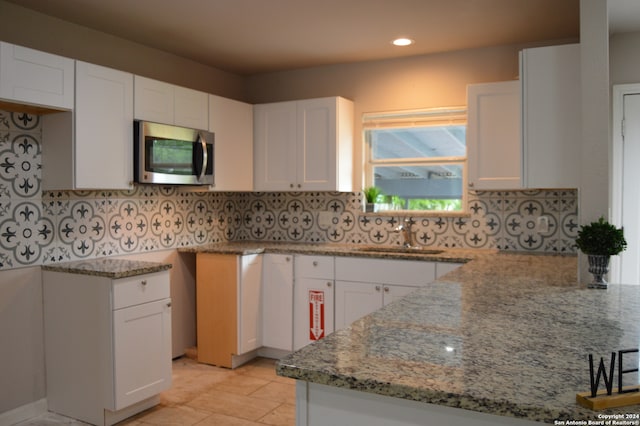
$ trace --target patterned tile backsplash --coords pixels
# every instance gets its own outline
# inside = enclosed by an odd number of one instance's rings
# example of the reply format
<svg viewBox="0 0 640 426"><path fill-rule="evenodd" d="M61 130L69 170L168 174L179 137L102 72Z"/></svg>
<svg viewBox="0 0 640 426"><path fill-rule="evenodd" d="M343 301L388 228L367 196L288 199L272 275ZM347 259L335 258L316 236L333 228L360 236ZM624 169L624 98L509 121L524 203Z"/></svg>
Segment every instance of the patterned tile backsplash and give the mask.
<svg viewBox="0 0 640 426"><path fill-rule="evenodd" d="M221 193L189 192L177 187L142 185L130 191L41 191L41 128L39 116L21 113L0 111L0 270L57 262L149 251L224 241L253 240L299 242L324 242L392 245L401 243L401 235L394 231L404 217L362 213L362 196L358 193L317 192L311 193ZM474 191L469 194L470 217L412 217L415 238L420 245L435 247L492 248L538 252L575 252L574 242L577 232L577 190L533 190L529 191ZM549 228L547 232L537 232L539 216L548 216Z"/></svg>

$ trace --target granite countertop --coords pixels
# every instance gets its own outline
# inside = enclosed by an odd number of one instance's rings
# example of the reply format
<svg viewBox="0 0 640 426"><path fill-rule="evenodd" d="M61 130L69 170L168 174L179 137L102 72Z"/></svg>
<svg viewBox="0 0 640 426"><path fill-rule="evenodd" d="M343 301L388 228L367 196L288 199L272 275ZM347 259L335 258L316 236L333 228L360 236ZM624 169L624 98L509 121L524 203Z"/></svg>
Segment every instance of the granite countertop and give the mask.
<svg viewBox="0 0 640 426"><path fill-rule="evenodd" d="M104 258L70 262L41 266L43 270L105 277L109 278L116 279L158 272L170 269L173 265L166 263L161 263L120 259Z"/></svg>
<svg viewBox="0 0 640 426"><path fill-rule="evenodd" d="M484 256L496 254L498 250L488 249L437 249L409 250L408 252L386 251L390 248L399 250L401 246L363 245L326 243L308 243L250 242L229 242L179 248L178 252L195 253L204 253L244 255L266 253L295 254L320 255L351 257L389 258L394 259L464 263Z"/></svg>
<svg viewBox="0 0 640 426"><path fill-rule="evenodd" d="M612 351L637 348L640 341L640 285L611 285L608 290L592 290L576 283L577 257L506 254L482 255L405 298L395 302L316 342L280 360L276 367L279 375L311 382L499 415L516 417L536 421L596 419L597 413L581 407L575 403L576 393L590 390L588 354L608 360ZM607 410L603 413L623 413L638 412L639 406ZM638 384L637 377L628 377L632 384Z"/></svg>

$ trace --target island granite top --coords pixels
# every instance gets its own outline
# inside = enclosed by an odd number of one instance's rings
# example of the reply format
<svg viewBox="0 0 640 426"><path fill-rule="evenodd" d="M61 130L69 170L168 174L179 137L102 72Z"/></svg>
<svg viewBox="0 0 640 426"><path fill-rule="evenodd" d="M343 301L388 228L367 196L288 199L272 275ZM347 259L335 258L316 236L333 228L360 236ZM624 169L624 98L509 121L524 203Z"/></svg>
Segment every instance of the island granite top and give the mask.
<svg viewBox="0 0 640 426"><path fill-rule="evenodd" d="M597 413L581 407L575 403L576 393L590 390L588 355L609 360L611 352L638 347L640 342L640 285L612 285L606 290L595 290L576 283L577 260L575 256L536 256L500 253L480 256L423 288L280 360L276 366L278 375L321 384L482 412L552 423L556 420L597 420ZM609 410L604 413L638 413L640 406ZM627 374L630 384L638 384L637 374ZM629 354L630 358L638 365L637 354Z"/></svg>
<svg viewBox="0 0 640 426"><path fill-rule="evenodd" d="M171 268L172 264L121 259L103 258L47 265L43 265L41 269L49 271L71 273L95 276L99 276L116 279L146 274L163 271Z"/></svg>

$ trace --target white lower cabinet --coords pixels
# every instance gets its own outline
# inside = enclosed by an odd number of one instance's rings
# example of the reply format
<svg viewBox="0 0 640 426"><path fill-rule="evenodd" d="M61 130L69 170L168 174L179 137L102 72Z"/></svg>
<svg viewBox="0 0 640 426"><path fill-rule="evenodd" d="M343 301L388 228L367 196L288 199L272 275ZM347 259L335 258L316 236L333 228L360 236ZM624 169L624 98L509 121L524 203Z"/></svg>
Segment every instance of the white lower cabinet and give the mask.
<svg viewBox="0 0 640 426"><path fill-rule="evenodd" d="M294 332L293 349L297 350L306 345L322 338L334 331L334 258L330 256L320 256L296 255L294 262Z"/></svg>
<svg viewBox="0 0 640 426"><path fill-rule="evenodd" d="M374 283L335 280L335 330L343 328L347 326L356 320L398 299L404 297L418 288L414 286L393 285Z"/></svg>
<svg viewBox="0 0 640 426"><path fill-rule="evenodd" d="M263 254L262 314L262 343L264 347L286 351L291 351L293 346L293 255L287 254Z"/></svg>
<svg viewBox="0 0 640 426"><path fill-rule="evenodd" d="M354 258L343 257L335 259L335 330L346 327L356 320L399 298L403 297L420 287L433 281L436 277L436 263L430 262L384 259Z"/></svg>
<svg viewBox="0 0 640 426"><path fill-rule="evenodd" d="M96 425L111 425L159 403L158 393L169 388L171 383L171 303L168 271L154 273L119 279L61 272L43 271L44 316L47 399L49 410Z"/></svg>
<svg viewBox="0 0 640 426"><path fill-rule="evenodd" d="M463 265L463 263L451 262L437 262L436 267L436 278L439 278Z"/></svg>

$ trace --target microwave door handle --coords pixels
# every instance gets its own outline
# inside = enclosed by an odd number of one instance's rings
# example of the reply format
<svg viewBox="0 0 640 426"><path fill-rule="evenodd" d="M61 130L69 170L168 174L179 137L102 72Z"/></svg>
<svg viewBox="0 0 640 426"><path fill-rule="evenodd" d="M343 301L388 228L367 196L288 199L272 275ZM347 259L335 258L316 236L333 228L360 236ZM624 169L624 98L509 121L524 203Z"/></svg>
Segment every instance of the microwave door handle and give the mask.
<svg viewBox="0 0 640 426"><path fill-rule="evenodd" d="M207 165L208 161L207 144L205 139L202 133L198 131L198 136L199 138L202 151L202 160L201 169L200 173L198 177L198 181L202 181L206 173Z"/></svg>

